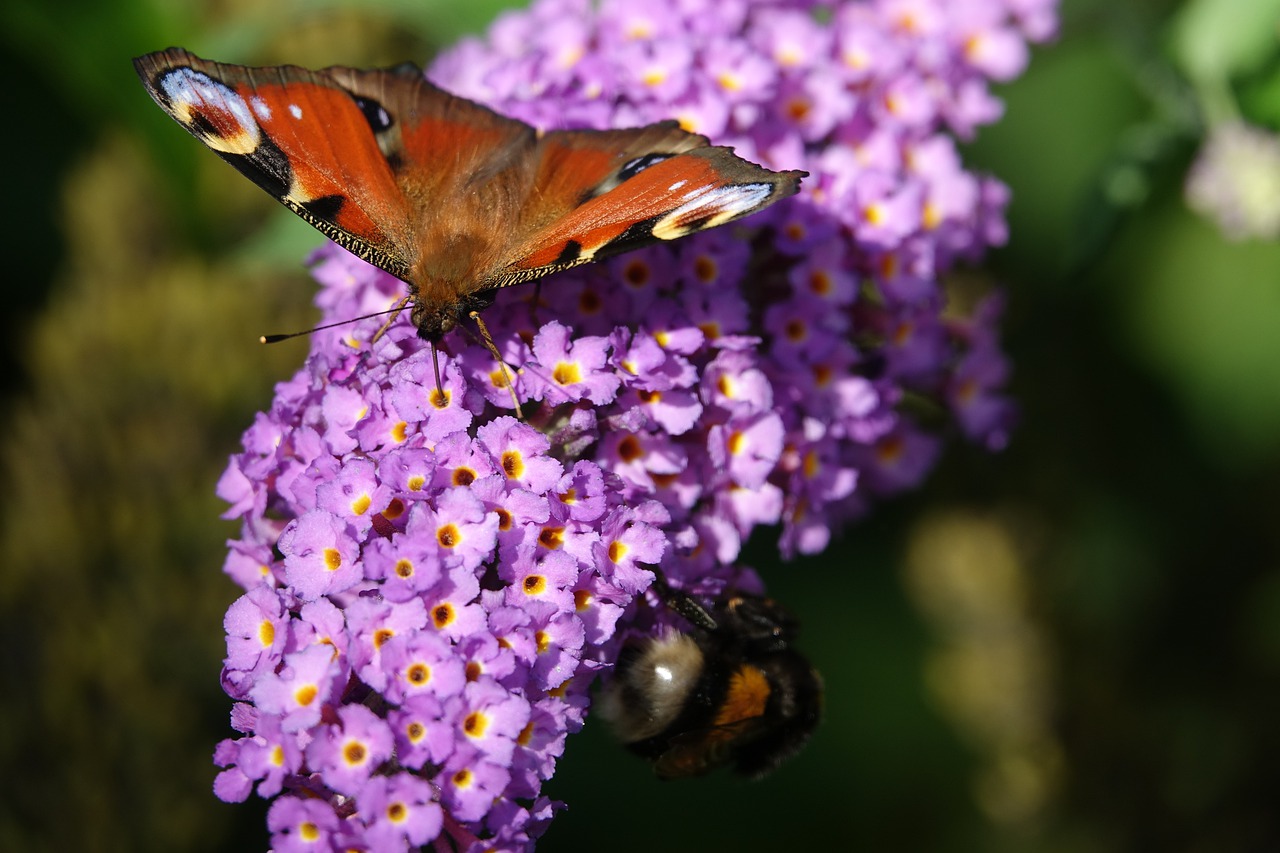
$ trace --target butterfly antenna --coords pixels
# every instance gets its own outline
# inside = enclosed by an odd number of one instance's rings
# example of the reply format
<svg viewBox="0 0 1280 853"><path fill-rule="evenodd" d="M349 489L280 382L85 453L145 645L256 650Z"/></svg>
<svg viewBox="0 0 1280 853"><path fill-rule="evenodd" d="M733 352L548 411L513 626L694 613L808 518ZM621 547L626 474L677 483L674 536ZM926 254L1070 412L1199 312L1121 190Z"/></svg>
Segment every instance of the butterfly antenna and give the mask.
<svg viewBox="0 0 1280 853"><path fill-rule="evenodd" d="M389 309L313 327L307 330L290 333L261 335L260 344L273 344L297 337L310 335L316 332L390 313L394 314L399 312L403 307L407 298ZM394 319L393 315L383 327L384 331ZM382 330L372 339L375 340L382 334Z"/></svg>
<svg viewBox="0 0 1280 853"><path fill-rule="evenodd" d="M469 316L476 324L481 334L483 343L496 360L503 374L505 382L511 396L518 419L522 421L525 420L519 400L514 389L514 378L506 363L499 352L485 324L476 311L471 311Z"/></svg>

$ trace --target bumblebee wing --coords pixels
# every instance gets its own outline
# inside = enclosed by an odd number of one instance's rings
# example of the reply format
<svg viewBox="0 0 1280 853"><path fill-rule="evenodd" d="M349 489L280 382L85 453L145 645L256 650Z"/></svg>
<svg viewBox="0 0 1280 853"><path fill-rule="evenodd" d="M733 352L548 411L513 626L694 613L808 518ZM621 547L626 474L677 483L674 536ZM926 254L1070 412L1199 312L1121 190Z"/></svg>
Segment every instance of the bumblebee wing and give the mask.
<svg viewBox="0 0 1280 853"><path fill-rule="evenodd" d="M671 738L667 749L655 759L655 772L662 779L686 778L702 775L735 759L738 749L744 744L753 740L767 729L762 716L756 716L683 733Z"/></svg>

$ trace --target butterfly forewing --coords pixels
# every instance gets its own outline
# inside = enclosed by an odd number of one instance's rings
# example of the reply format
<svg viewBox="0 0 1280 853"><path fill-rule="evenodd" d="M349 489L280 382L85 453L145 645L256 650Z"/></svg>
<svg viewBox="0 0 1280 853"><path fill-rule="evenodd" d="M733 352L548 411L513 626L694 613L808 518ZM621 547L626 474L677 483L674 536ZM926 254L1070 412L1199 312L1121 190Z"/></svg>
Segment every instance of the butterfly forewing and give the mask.
<svg viewBox="0 0 1280 853"><path fill-rule="evenodd" d="M337 86L325 70L316 72L292 66L249 68L206 61L177 48L135 59L136 68L153 99L182 126L278 200L340 244L379 267L403 278L412 262L412 212L370 127L370 119L350 93Z"/></svg>

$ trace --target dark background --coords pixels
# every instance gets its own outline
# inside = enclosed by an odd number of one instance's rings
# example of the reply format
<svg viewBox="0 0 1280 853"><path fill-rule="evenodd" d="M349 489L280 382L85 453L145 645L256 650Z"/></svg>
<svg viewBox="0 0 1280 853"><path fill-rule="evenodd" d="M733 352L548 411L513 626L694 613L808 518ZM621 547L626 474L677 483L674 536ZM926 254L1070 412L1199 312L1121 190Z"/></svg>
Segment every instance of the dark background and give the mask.
<svg viewBox="0 0 1280 853"><path fill-rule="evenodd" d="M1106 851L1280 850L1280 688L1280 249L1275 242L1231 243L1185 207L1181 186L1207 120L1205 78L1189 77L1191 45L1238 3L1068 2L1061 41L1036 50L1029 73L1001 92L1008 115L967 149L968 161L1012 185L1011 244L970 275L1007 286L1006 340L1023 417L1010 448L996 456L955 445L922 491L877 510L820 557L780 564L770 535L755 537L749 558L805 625L802 645L827 677L827 718L805 753L762 784L722 777L663 784L592 725L573 739L548 793L570 804L545 837L542 850L831 849ZM61 2L8 4L0 10L4 103L4 333L0 338L0 593L4 683L0 711L0 849L217 850L266 847L262 804L224 805L211 796L213 744L228 734L229 702L218 687L223 612L238 591L219 571L228 526L212 488L241 432L303 358L306 342L259 348L257 334L307 326L313 315L302 259L319 238L202 149L148 101L128 58L177 43L228 62L373 65L420 58L493 17L493 2L272 3ZM1276 28L1215 41L1223 88L1256 121L1280 120Z"/></svg>

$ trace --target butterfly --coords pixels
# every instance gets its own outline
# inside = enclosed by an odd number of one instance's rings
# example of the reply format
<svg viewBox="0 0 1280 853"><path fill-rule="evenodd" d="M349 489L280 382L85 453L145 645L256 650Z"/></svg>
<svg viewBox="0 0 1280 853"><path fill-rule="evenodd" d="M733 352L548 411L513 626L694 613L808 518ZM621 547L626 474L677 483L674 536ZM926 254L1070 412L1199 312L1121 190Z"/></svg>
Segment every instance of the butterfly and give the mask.
<svg viewBox="0 0 1280 853"><path fill-rule="evenodd" d="M632 129L543 131L433 86L412 63L376 71L334 66L314 71L294 66L250 67L203 60L178 47L136 58L134 66L153 100L196 138L304 220L345 249L410 285L411 318L422 338L434 344L461 321L488 306L500 288L733 221L796 193L804 171L770 172L669 121Z"/></svg>

